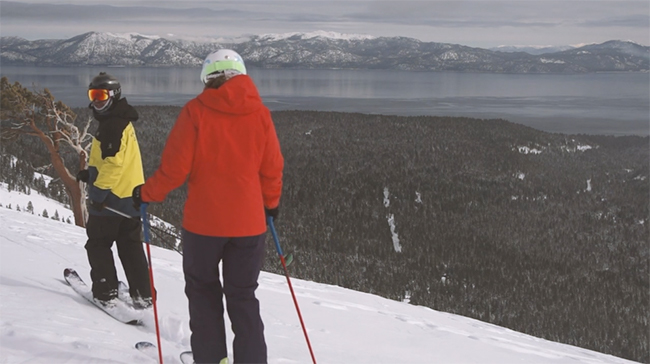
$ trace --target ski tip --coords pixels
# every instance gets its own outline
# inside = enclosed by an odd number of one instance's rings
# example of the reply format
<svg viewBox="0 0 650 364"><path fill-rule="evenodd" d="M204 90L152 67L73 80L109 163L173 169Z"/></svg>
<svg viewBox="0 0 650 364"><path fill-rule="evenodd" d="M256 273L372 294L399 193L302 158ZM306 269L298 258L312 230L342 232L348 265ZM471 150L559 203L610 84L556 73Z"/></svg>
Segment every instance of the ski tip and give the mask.
<svg viewBox="0 0 650 364"><path fill-rule="evenodd" d="M192 351L185 351L181 353L180 356L181 363L185 364L189 364L194 363L194 361ZM219 364L223 364L223 359L222 362ZM224 363L227 364L227 361Z"/></svg>
<svg viewBox="0 0 650 364"><path fill-rule="evenodd" d="M134 347L139 350L150 348L154 348L156 347L155 344L152 343L147 341L140 341L135 344Z"/></svg>
<svg viewBox="0 0 650 364"><path fill-rule="evenodd" d="M74 269L70 268L65 268L63 274L64 272L64 278L65 278L67 282L69 278L77 277L79 276L77 272Z"/></svg>

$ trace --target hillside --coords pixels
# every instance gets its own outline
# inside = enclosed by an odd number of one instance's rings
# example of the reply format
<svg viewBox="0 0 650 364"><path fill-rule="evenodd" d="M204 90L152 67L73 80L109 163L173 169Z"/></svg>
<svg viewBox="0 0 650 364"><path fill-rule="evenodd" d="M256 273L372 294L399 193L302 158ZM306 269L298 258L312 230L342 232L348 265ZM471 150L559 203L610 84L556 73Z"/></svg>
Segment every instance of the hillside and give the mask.
<svg viewBox="0 0 650 364"><path fill-rule="evenodd" d="M79 227L24 212L19 212L2 207L0 211L0 223L4 227L0 233L0 286L1 298L0 363L86 364L91 363L158 363L155 359L134 350L134 343L142 340L155 341L153 314L145 315L146 326L137 328L119 323L103 313L80 297L63 281L62 272L65 267L74 267L88 281L88 266L84 248L85 232ZM466 364L473 363L510 363L518 361L534 364L623 364L632 362L612 356L540 339L479 321L333 286L293 278L292 282L307 326L316 358L321 363L424 363L437 362ZM269 363L310 363L310 358L285 278L279 275L263 272L258 290L269 353ZM183 277L181 271L181 255L152 246L152 259L158 296L159 317L164 363L178 364L178 353L189 348L189 330L186 299L183 293ZM45 202L36 194L24 195L14 192L8 193L4 184L0 184L0 201L23 205L28 201L40 206ZM124 280L124 272L119 267L118 276ZM229 343L230 357L232 361L232 347Z"/></svg>
<svg viewBox="0 0 650 364"><path fill-rule="evenodd" d="M249 67L308 69L386 69L416 71L447 71L501 73L579 73L602 72L648 72L650 68L650 48L630 42L614 40L600 44L543 54L531 54L523 52L503 52L448 43L425 42L405 37L349 37L324 33L252 36L244 41L233 43L206 40L200 42L131 33L124 34L89 32L67 39L42 40L30 41L17 37L1 37L0 42L0 61L5 65L70 66L94 65L111 66L200 66L207 54L219 48L231 48L240 53Z"/></svg>
<svg viewBox="0 0 650 364"><path fill-rule="evenodd" d="M340 113L284 111L272 113L286 160L285 183L278 226L285 239L285 250L294 253L293 273L299 278L337 285L488 322L539 337L644 362L650 362L647 312L650 306L649 279L649 138L551 134L501 120L431 117L406 117ZM181 108L175 107L138 107L142 120L137 125L147 176L153 173L167 134ZM179 227L184 189L172 193L165 204L151 206L151 211ZM22 149L12 145L11 151L40 165L34 156L35 147L25 145ZM265 269L279 274L274 257L269 255ZM87 118L87 109L78 109L80 119Z"/></svg>

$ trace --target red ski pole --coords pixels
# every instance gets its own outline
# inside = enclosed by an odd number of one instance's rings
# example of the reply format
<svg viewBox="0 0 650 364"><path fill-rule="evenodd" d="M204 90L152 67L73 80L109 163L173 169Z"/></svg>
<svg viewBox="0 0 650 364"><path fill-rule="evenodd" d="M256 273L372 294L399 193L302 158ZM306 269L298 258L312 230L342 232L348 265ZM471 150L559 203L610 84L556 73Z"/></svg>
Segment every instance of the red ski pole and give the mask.
<svg viewBox="0 0 650 364"><path fill-rule="evenodd" d="M146 211L148 204L142 202L140 209L142 220L143 226L144 238L146 245L149 273L150 282L152 297L154 312L155 325L156 331L158 352L159 356L159 363L163 364L163 360L161 344L161 340L158 320L157 301L152 265L152 261L150 247L150 241L149 224Z"/></svg>
<svg viewBox="0 0 650 364"><path fill-rule="evenodd" d="M308 347L313 363L316 364L316 361L309 338L307 332L298 304L291 282L285 260L284 255L280 246L276 231L273 222L273 217L269 216L267 220L269 226L276 246L276 249L283 267L288 284L297 312Z"/></svg>

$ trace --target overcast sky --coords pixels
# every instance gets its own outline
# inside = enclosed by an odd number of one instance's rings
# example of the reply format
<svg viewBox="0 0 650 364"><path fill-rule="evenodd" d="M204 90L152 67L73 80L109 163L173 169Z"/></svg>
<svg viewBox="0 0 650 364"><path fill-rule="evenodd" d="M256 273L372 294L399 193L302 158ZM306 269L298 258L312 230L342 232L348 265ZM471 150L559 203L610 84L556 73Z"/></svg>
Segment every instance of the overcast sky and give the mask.
<svg viewBox="0 0 650 364"><path fill-rule="evenodd" d="M650 45L650 0L519 0L499 1L487 0L367 1L313 0L291 1L262 0L254 1L184 0L126 1L24 0L20 1L0 1L0 35L5 36L19 36L30 40L43 39L65 39L90 31L123 33L134 32L149 35L207 37L233 37L274 33L325 31L376 36L405 36L429 42L451 43L486 48L502 45L575 45L589 43L601 43L612 39L629 40L644 45Z"/></svg>

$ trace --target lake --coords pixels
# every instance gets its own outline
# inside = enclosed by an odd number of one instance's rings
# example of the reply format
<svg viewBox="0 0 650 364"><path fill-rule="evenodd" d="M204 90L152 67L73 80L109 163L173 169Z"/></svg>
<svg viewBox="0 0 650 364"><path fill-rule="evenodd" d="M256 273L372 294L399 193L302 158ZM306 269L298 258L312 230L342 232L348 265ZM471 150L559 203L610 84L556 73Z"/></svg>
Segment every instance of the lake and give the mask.
<svg viewBox="0 0 650 364"><path fill-rule="evenodd" d="M264 102L270 110L308 110L354 112L373 114L455 116L464 116L483 119L500 118L549 132L618 135L650 135L650 73L550 74L506 74L431 72L415 72L388 70L284 70L250 68L249 73L258 87ZM87 106L86 90L91 79L101 71L106 71L120 79L124 96L134 105L183 105L202 90L199 78L200 68L130 67L37 67L1 66L0 75L29 88L33 85L38 89L48 88L56 98L73 107Z"/></svg>

